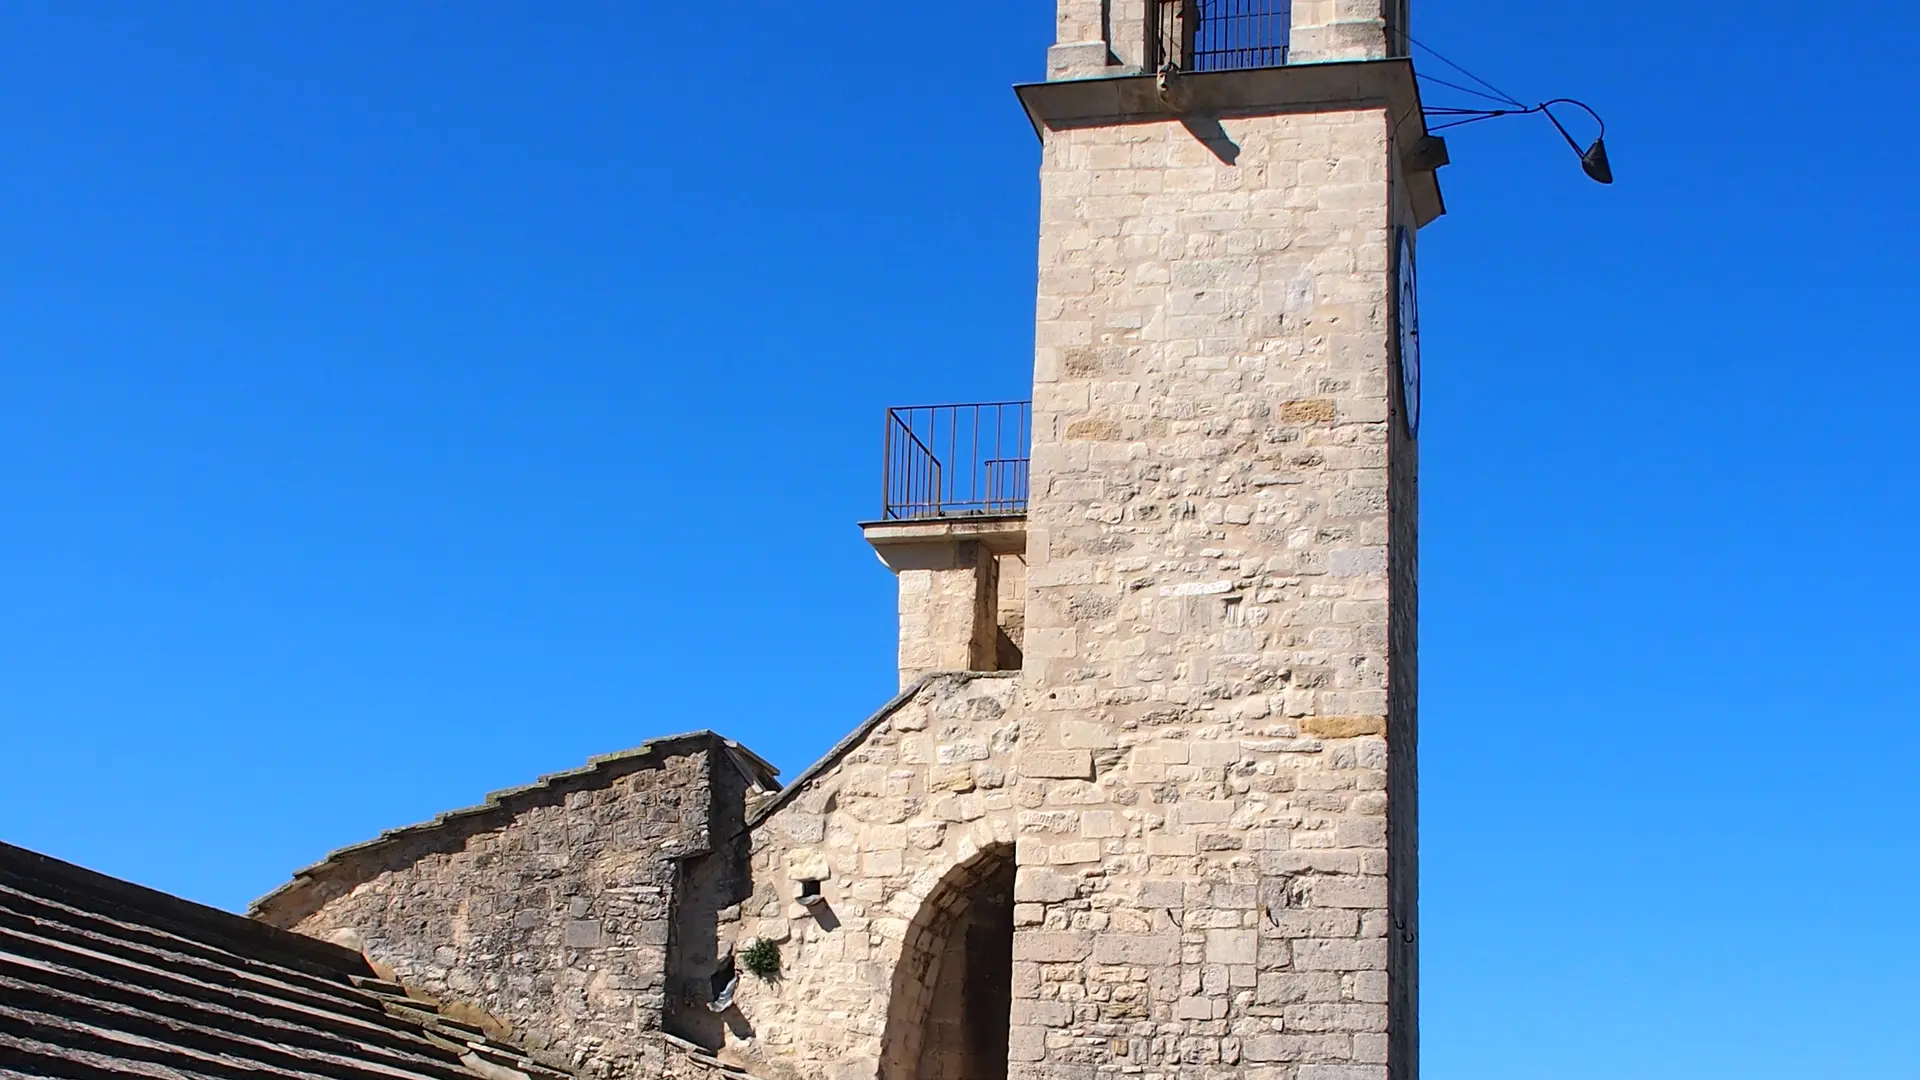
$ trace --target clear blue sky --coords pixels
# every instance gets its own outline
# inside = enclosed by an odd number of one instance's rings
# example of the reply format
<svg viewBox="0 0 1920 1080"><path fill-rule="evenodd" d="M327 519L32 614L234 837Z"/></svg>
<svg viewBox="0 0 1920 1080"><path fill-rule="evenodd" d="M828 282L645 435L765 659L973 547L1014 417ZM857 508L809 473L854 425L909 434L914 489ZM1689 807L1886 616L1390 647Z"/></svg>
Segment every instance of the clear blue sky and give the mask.
<svg viewBox="0 0 1920 1080"><path fill-rule="evenodd" d="M1040 76L1052 18L1046 1L830 5L745 0L717 5L470 3L16 3L0 19L0 838L234 909L326 851L663 732L716 727L795 772L892 693L892 582L853 527L874 511L884 405L1025 396L1030 369L1038 146L1007 87ZM1503 121L1458 132L1444 180L1452 213L1422 236L1425 359L1423 652L1424 1032L1428 1078L1916 1077L1916 885L1915 402L1915 138L1912 4L1415 2L1415 34L1521 97L1584 96L1608 116L1619 186L1594 187L1539 121Z"/></svg>

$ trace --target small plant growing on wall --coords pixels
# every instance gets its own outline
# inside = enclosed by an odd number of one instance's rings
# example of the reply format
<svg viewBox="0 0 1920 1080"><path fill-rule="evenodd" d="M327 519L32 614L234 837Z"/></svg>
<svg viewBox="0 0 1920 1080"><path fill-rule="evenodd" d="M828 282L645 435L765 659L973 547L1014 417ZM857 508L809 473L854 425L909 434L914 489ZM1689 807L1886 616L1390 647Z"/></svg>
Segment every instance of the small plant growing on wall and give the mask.
<svg viewBox="0 0 1920 1080"><path fill-rule="evenodd" d="M737 954L740 965L750 974L763 980L771 980L780 976L781 960L777 942L764 938L754 938L745 944Z"/></svg>

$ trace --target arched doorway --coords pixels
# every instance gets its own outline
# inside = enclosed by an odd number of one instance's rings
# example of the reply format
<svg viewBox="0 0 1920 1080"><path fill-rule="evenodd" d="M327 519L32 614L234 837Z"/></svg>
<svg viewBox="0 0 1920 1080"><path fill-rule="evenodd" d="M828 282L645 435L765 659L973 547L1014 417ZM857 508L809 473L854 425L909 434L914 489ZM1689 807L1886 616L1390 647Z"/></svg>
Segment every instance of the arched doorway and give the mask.
<svg viewBox="0 0 1920 1080"><path fill-rule="evenodd" d="M894 973L879 1080L1006 1080L1012 973L1014 854L1011 845L995 845L950 870L910 922Z"/></svg>

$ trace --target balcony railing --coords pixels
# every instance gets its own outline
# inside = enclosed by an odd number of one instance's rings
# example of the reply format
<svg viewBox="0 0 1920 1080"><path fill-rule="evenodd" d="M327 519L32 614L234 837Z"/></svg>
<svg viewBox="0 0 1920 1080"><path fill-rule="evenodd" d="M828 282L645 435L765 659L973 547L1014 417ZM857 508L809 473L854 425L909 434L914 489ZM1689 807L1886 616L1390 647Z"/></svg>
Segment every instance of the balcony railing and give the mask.
<svg viewBox="0 0 1920 1080"><path fill-rule="evenodd" d="M1029 490L1029 449L1031 442L1031 401L890 408L886 416L883 517L889 521L958 517L1012 516L1026 513Z"/></svg>
<svg viewBox="0 0 1920 1080"><path fill-rule="evenodd" d="M1288 62L1292 0L1155 0L1151 33L1153 49L1152 66L1156 70L1171 66L1181 71L1200 72L1279 66Z"/></svg>

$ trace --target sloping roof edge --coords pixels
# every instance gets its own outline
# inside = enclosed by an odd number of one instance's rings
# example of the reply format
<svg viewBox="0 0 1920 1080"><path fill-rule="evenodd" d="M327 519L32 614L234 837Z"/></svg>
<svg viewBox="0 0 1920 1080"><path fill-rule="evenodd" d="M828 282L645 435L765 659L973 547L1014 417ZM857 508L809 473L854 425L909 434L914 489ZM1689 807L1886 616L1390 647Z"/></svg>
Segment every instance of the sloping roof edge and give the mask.
<svg viewBox="0 0 1920 1080"><path fill-rule="evenodd" d="M0 842L0 914L4 914L5 962L0 1003L14 1075L178 1076L238 1071L270 1077L326 1075L344 1080L461 1080L564 1080L577 1074L568 1065L520 1044L506 1024L465 1003L439 1000L379 977L375 966L358 952Z"/></svg>
<svg viewBox="0 0 1920 1080"><path fill-rule="evenodd" d="M341 978L373 974L360 953L326 941L319 940L78 866L35 851L0 841L0 884L14 878L38 883L48 894L71 893L111 910L137 912L152 925L175 935L218 947L271 948L294 960L310 974Z"/></svg>
<svg viewBox="0 0 1920 1080"><path fill-rule="evenodd" d="M582 767L541 776L531 783L489 793L481 804L443 812L428 821L386 830L374 838L333 850L318 861L295 871L290 880L250 904L249 915L268 924L284 926L305 917L311 911L294 913L294 900L319 885L339 883L335 876L355 857L372 855L411 841L450 831L454 826L493 816L512 817L521 804L559 789L567 791L584 790L605 785L646 766L691 751L713 748L724 752L714 756L741 770L751 784L776 789L778 769L747 748L708 729L651 739L631 749L593 757Z"/></svg>
<svg viewBox="0 0 1920 1080"><path fill-rule="evenodd" d="M958 684L983 679L1016 678L1019 671L1004 672L936 672L920 677L844 737L775 796L755 808L747 817L746 825L750 830L771 816L863 742L883 722L891 717L929 686L944 681Z"/></svg>

